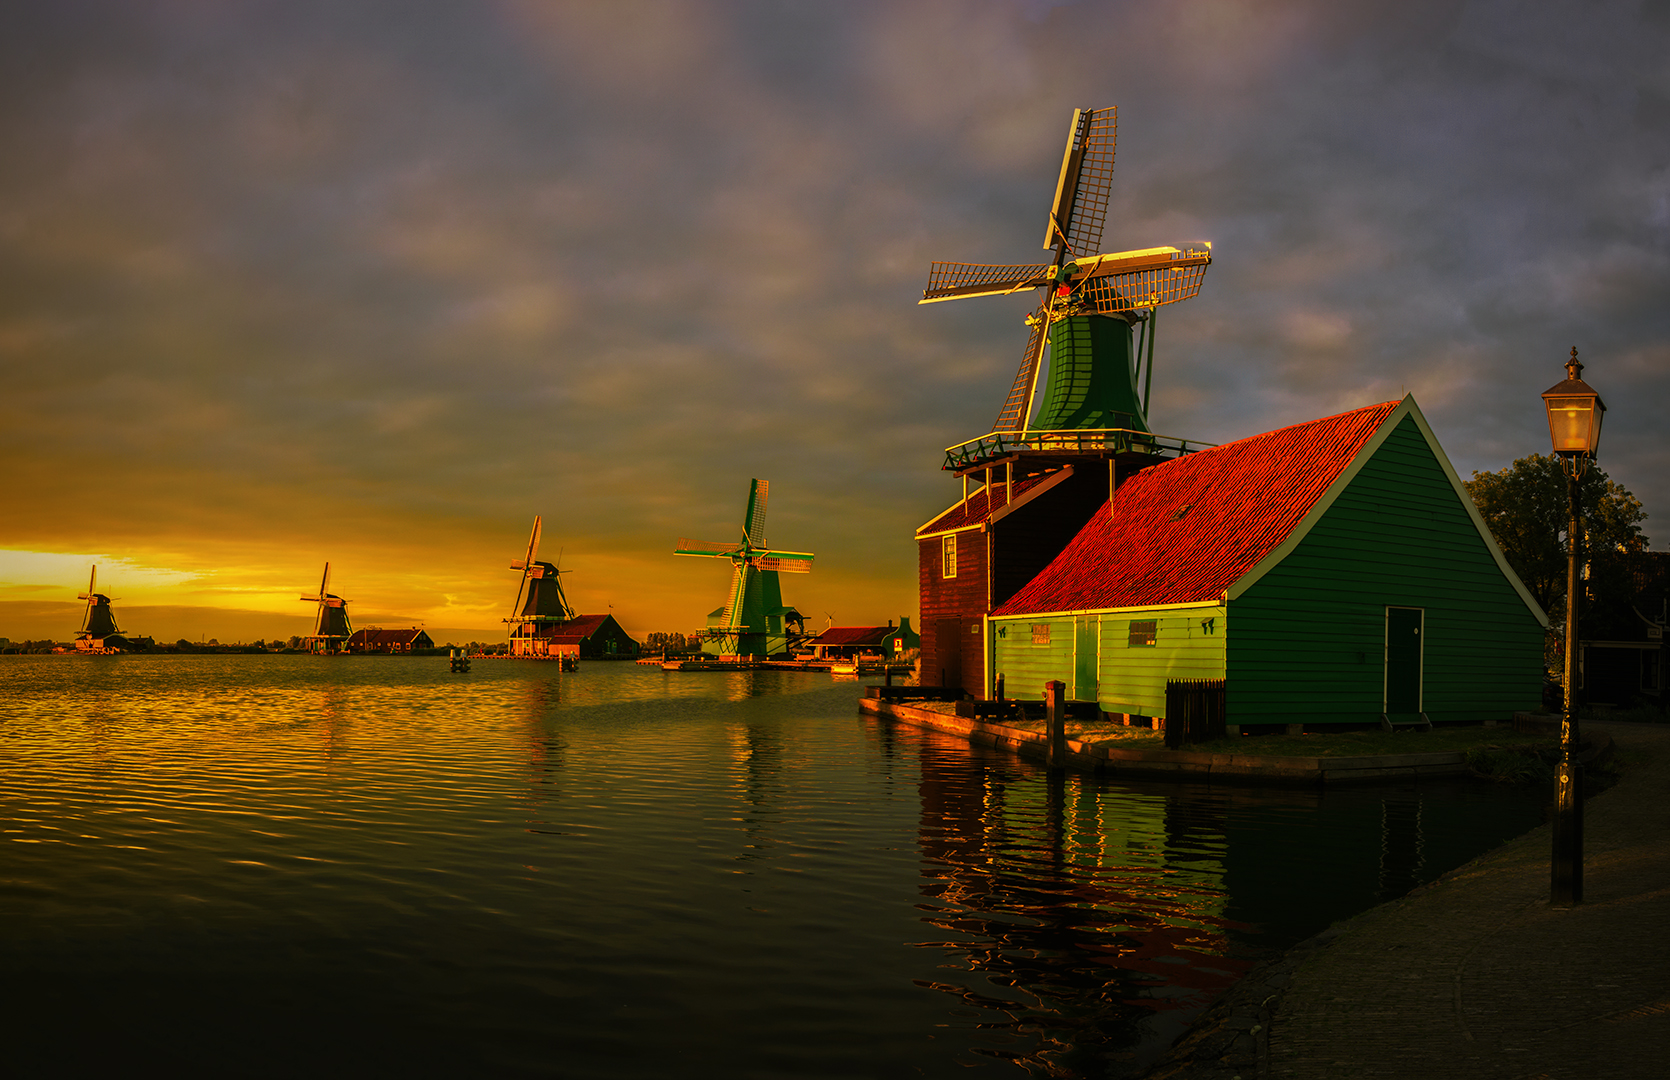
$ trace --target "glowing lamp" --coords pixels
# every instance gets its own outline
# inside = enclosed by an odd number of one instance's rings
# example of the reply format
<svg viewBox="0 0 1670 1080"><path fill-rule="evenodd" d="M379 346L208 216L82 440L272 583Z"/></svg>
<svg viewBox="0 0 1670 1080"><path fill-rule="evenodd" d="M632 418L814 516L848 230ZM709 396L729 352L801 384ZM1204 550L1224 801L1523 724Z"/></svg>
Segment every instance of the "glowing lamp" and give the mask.
<svg viewBox="0 0 1670 1080"><path fill-rule="evenodd" d="M1578 358L1575 346L1566 365L1567 379L1542 393L1548 417L1554 453L1564 457L1596 457L1602 420L1606 407L1597 393L1579 378L1583 367Z"/></svg>

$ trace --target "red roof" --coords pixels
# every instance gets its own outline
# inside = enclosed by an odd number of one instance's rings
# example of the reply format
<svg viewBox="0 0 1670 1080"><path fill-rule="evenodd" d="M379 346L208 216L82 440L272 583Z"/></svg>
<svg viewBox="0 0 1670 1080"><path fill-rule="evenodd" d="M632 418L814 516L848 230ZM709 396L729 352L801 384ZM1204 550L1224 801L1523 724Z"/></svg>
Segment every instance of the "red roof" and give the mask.
<svg viewBox="0 0 1670 1080"><path fill-rule="evenodd" d="M545 624L539 627L536 636L554 642L577 643L587 639L597 632L610 617L607 613L597 615L578 615L572 620L555 624Z"/></svg>
<svg viewBox="0 0 1670 1080"><path fill-rule="evenodd" d="M831 627L807 644L818 646L848 646L881 645L888 636L896 632L897 628L889 626L881 627Z"/></svg>
<svg viewBox="0 0 1670 1080"><path fill-rule="evenodd" d="M961 501L917 530L917 535L944 532L986 522L994 511L1001 512L1008 505L1023 499L1029 491L1046 481L1060 479L1062 473L1056 472L1018 478L1014 481L1013 492L1006 498L1004 492L1004 483L994 475L994 484L970 494L966 502Z"/></svg>
<svg viewBox="0 0 1670 1080"><path fill-rule="evenodd" d="M1111 514L1106 503L1049 566L994 612L993 616L1221 601L1226 590L1286 539L1399 403L1393 401L1274 431L1183 456L1138 472L1117 488Z"/></svg>

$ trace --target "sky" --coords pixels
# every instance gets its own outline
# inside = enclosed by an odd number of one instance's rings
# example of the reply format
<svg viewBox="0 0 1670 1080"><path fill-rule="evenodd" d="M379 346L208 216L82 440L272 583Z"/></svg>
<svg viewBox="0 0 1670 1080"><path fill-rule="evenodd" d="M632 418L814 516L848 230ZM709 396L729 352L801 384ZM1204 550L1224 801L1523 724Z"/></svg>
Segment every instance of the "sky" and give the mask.
<svg viewBox="0 0 1670 1080"><path fill-rule="evenodd" d="M92 563L127 632L225 641L308 633L323 564L357 625L427 626L438 639L501 638L534 514L576 609L613 613L629 632L692 631L723 598L729 566L671 555L678 538L729 539L739 531L750 477L771 481L767 539L818 556L814 573L784 581L811 628L916 616L916 528L961 496L941 451L990 430L1024 348L1029 295L917 306L930 261L1043 262L1041 243L1072 108L1118 106L1119 136L1105 250L1209 239L1215 256L1201 292L1161 319L1150 423L1160 433L1217 443L1412 393L1462 477L1549 449L1541 400L1574 345L1608 407L1600 464L1644 502L1654 549L1670 540L1670 3L1234 2L424 2L57 1L0 6L0 637L72 637Z"/></svg>

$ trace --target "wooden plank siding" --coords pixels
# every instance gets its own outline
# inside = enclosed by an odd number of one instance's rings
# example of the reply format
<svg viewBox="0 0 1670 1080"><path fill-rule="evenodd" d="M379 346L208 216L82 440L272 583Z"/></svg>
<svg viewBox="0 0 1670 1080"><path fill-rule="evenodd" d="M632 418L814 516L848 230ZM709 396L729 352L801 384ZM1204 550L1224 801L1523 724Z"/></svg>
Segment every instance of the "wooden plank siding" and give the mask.
<svg viewBox="0 0 1670 1080"><path fill-rule="evenodd" d="M1231 602L1227 641L1228 717L1229 723L1362 723L1378 721L1383 707L1387 606L1424 609L1422 708L1434 722L1498 719L1540 706L1543 628L1499 567L1442 466L1412 417L1405 416L1292 552Z"/></svg>
<svg viewBox="0 0 1670 1080"><path fill-rule="evenodd" d="M1123 612L1102 618L1101 682L1098 699L1103 711L1165 717L1167 679L1217 679L1225 677L1226 608L1220 606L1163 609L1141 612ZM1153 646L1130 646L1130 626L1135 620L1156 622L1156 638Z"/></svg>
<svg viewBox="0 0 1670 1080"><path fill-rule="evenodd" d="M950 579L943 576L941 536L919 540L919 598L922 633L921 682L925 685L961 686L980 697L984 667L982 617L986 611L989 556L989 533L982 525L957 533L957 574ZM942 637L950 620L957 620L958 648L952 651ZM974 631L968 630L972 618Z"/></svg>
<svg viewBox="0 0 1670 1080"><path fill-rule="evenodd" d="M1131 611L1014 616L991 620L994 668L1005 675L1005 695L1018 700L1042 700L1044 683L1057 678L1071 687L1074 681L1075 629L1078 614L1095 614L1100 626L1097 702L1102 711L1154 716L1165 716L1165 684L1168 679L1225 678L1226 608L1222 605L1195 605ZM1132 621L1153 621L1157 626L1154 646L1130 646L1130 628ZM1032 626L1050 626L1050 644L1033 645Z"/></svg>

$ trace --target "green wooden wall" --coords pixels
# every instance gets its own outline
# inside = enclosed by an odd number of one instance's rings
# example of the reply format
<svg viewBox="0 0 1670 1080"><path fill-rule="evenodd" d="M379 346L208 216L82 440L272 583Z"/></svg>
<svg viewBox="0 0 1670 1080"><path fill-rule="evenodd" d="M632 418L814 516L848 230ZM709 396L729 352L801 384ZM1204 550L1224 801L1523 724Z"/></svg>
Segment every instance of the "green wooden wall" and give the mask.
<svg viewBox="0 0 1670 1080"><path fill-rule="evenodd" d="M1227 638L1228 720L1232 723L1361 723L1378 721L1382 709L1386 607L1403 606L1424 608L1423 709L1434 722L1506 719L1514 712L1540 706L1543 635L1541 624L1502 573L1413 419L1406 416L1289 556L1230 604L1234 630Z"/></svg>
<svg viewBox="0 0 1670 1080"><path fill-rule="evenodd" d="M1165 714L1165 684L1168 679L1225 677L1226 609L1220 605L1082 616L1024 616L992 620L994 672L1005 675L1005 695L1011 699L1042 700L1044 683L1055 678L1067 683L1072 699L1097 701L1102 710L1152 716ZM1097 685L1091 694L1076 675L1076 637L1085 623L1092 623L1098 636ZM1130 646L1130 623L1148 620L1157 624L1153 646ZM1033 645L1033 625L1050 626L1049 645Z"/></svg>

